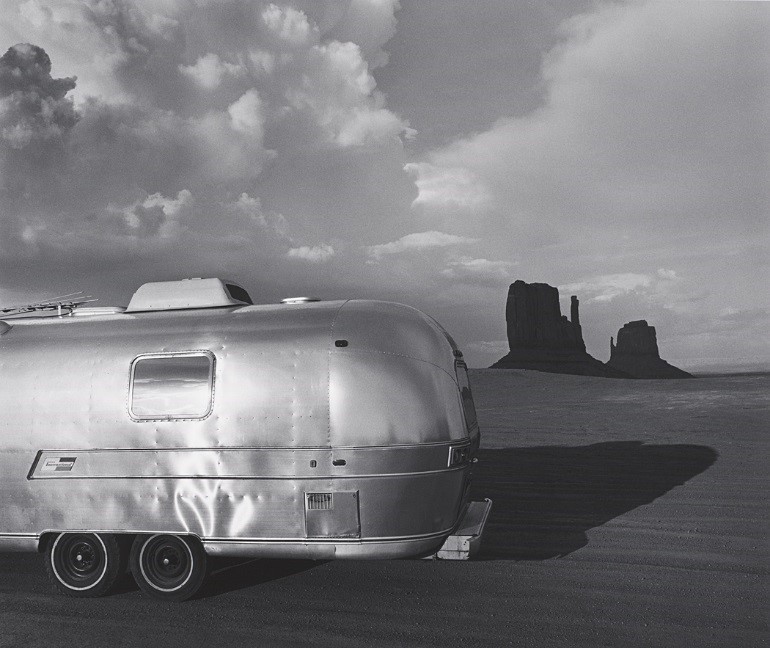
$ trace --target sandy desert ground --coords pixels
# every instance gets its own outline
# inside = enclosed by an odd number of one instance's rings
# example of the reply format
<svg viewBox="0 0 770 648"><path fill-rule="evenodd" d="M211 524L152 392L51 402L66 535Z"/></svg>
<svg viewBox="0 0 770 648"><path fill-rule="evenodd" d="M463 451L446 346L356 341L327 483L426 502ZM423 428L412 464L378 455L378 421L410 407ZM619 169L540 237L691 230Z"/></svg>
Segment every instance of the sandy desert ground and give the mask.
<svg viewBox="0 0 770 648"><path fill-rule="evenodd" d="M493 498L494 506L480 557L472 562L406 561L384 562L221 562L199 599L180 604L164 604L145 597L127 579L114 595L94 600L73 600L51 594L38 555L0 554L0 646L289 646L703 646L747 648L769 644L768 615L770 608L767 494L770 490L770 375L708 377L679 381L633 381L551 375L524 371L475 370L471 374L484 443L475 481L476 496Z"/></svg>

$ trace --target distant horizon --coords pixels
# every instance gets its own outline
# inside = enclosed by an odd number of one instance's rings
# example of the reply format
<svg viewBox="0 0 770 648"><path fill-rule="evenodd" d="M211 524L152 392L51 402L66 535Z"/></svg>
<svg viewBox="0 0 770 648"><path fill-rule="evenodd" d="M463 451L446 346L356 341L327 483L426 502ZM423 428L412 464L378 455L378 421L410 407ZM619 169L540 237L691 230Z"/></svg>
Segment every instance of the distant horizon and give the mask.
<svg viewBox="0 0 770 648"><path fill-rule="evenodd" d="M758 360L754 358L739 358L728 360L720 358L699 358L695 359L668 357L661 352L661 357L668 362L695 375L708 375L754 373L761 374L770 373L770 360ZM0 303L0 309L21 308L39 302L43 302L55 299L60 296L48 295L38 299L22 300L16 304ZM101 303L100 299L85 294L81 297L94 302L88 306L107 307L126 307L128 300L123 303ZM505 351L487 365L477 365L465 357L470 369L485 369L508 353L509 349L507 339L505 343ZM587 346L587 352L601 362L606 362L609 358L609 354L594 353ZM0 312L0 320L6 319L10 322L21 314L4 315ZM564 296L560 294L561 310L563 315L565 314L565 301ZM263 305L279 303L279 301L263 302L255 300L255 305ZM570 295L567 299L566 303L569 304ZM502 317L504 323L504 311Z"/></svg>

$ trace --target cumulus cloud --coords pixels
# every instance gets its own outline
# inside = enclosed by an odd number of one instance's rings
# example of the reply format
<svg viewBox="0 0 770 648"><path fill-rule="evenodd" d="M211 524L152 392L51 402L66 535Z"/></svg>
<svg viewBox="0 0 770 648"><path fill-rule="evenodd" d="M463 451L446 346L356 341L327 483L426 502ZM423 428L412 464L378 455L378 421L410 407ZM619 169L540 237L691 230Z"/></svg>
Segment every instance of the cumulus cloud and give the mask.
<svg viewBox="0 0 770 648"><path fill-rule="evenodd" d="M477 206L475 216L490 209L515 228L539 228L543 222L563 227L576 222L593 230L605 227L617 233L637 233L647 237L663 227L669 235L707 226L717 231L732 232L737 222L747 232L756 232L766 216L767 184L759 179L767 167L769 134L767 124L770 92L764 57L756 55L765 49L768 13L728 3L607 4L567 21L562 28L563 42L546 56L541 73L547 97L541 107L521 117L501 119L488 131L459 140L428 155L427 159L410 167L422 192L415 205L439 211L453 200L452 182L441 182L442 177L458 177L462 186L485 186L493 199Z"/></svg>
<svg viewBox="0 0 770 648"><path fill-rule="evenodd" d="M301 260L316 263L327 261L335 255L335 250L331 245L323 243L316 246L302 246L290 248L286 254L287 258Z"/></svg>
<svg viewBox="0 0 770 648"><path fill-rule="evenodd" d="M354 42L360 45L371 67L381 67L388 63L388 54L382 47L395 35L397 23L395 13L400 7L399 0L346 0L342 2L323 2L324 13L318 14L319 26L323 35L342 42ZM317 15L319 3L315 0L303 3L305 10L312 15Z"/></svg>
<svg viewBox="0 0 770 648"><path fill-rule="evenodd" d="M159 193L154 194L128 207L116 211L122 216L125 226L125 231L132 236L140 237L155 236L166 239L176 237L182 227L182 218L185 211L189 209L193 201L191 192L187 190L181 190L175 198L168 198ZM111 205L111 210L116 210Z"/></svg>
<svg viewBox="0 0 770 648"><path fill-rule="evenodd" d="M111 250L120 245L135 249L133 240L217 235L223 240L251 241L270 230L275 253L284 255L292 218L301 237L314 215L311 209L285 215L263 208L258 184L266 163L275 159L363 147L384 153L396 176L401 172L401 139L411 133L407 123L385 107L366 59L386 41L391 28L362 29L358 44L353 27L371 13L382 27L397 4L354 2L341 14L333 7L292 7L279 3L202 2L196 3L115 0L88 3L12 0L6 14L16 27L39 35L64 65L85 78L84 91L76 86L74 76L52 77L50 57L42 47L20 44L10 49L0 61L0 160L2 167L2 249L13 256L42 253L42 245L99 247L100 236ZM168 211L184 190L192 196L183 225ZM328 259L330 247L316 246L292 254L289 258ZM348 181L341 173L335 180L338 186Z"/></svg>
<svg viewBox="0 0 770 648"><path fill-rule="evenodd" d="M491 200L490 192L477 175L471 170L461 167L441 167L426 162L416 163L412 162L405 165L404 169L414 177L419 193L412 203L413 207L423 205L430 208L444 209L448 207L454 207L469 210L473 210L485 207Z"/></svg>
<svg viewBox="0 0 770 648"><path fill-rule="evenodd" d="M284 239L288 240L287 232L288 224L284 216L279 213L264 210L260 199L245 192L235 201L225 201L224 206L226 212L240 222L248 229L254 227L273 231L279 240Z"/></svg>
<svg viewBox="0 0 770 648"><path fill-rule="evenodd" d="M202 87L209 91L217 89L225 76L238 76L247 72L243 65L222 61L216 53L208 53L203 56L199 57L194 65L180 65L179 69L182 74L189 77ZM270 64L259 57L258 53L254 52L250 56L251 60L257 65L264 68Z"/></svg>
<svg viewBox="0 0 770 648"><path fill-rule="evenodd" d="M296 52L294 57L282 66L288 80L284 92L290 110L287 115L309 120L323 140L344 147L357 146L372 142L391 141L402 136L411 137L414 132L405 121L384 107L384 97L374 92L376 84L358 45L351 42L332 41L327 43L320 43Z"/></svg>
<svg viewBox="0 0 770 648"><path fill-rule="evenodd" d="M51 60L42 48L25 43L12 46L0 59L0 137L5 145L15 149L20 149L36 141L59 140L74 126L78 118L71 98L65 95L75 87L75 78L52 78L51 73Z"/></svg>
<svg viewBox="0 0 770 648"><path fill-rule="evenodd" d="M318 39L317 28L311 26L305 13L290 7L271 4L262 12L262 17L268 29L272 32L281 40L293 46L302 46Z"/></svg>
<svg viewBox="0 0 770 648"><path fill-rule="evenodd" d="M377 261L386 256L400 254L406 252L419 252L439 248L473 243L478 240L437 231L427 231L406 235L395 241L366 247L365 250L370 259Z"/></svg>
<svg viewBox="0 0 770 648"><path fill-rule="evenodd" d="M103 60L99 64L108 68L110 74L120 83L122 88L131 98L144 104L169 108L177 106L185 99L184 87L179 69L185 44L185 35L181 23L175 18L155 10L150 2L148 7L122 0L88 2L83 9L84 20L81 29L92 38L97 37L101 39Z"/></svg>
<svg viewBox="0 0 770 648"><path fill-rule="evenodd" d="M235 102L229 106L228 110L232 123L232 128L240 133L261 141L263 133L263 124L264 120L262 112L262 102L256 89L250 89L245 93Z"/></svg>

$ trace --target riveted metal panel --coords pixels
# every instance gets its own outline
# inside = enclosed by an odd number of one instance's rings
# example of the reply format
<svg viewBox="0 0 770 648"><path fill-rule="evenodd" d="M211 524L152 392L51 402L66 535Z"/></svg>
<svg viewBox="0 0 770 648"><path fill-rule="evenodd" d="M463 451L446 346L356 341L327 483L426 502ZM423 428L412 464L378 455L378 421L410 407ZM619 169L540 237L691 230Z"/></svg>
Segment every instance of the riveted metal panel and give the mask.
<svg viewBox="0 0 770 648"><path fill-rule="evenodd" d="M448 467L450 447L466 440L451 344L430 319L409 308L370 302L322 302L308 304L140 313L119 313L46 320L15 320L0 338L0 482L0 547L21 548L46 531L74 530L189 533L200 536L212 552L265 551L265 555L296 555L360 557L393 556L422 552L442 540L456 523L466 494L470 464ZM210 415L200 420L132 420L129 414L130 366L138 356L203 350L214 358L213 397ZM309 492L355 493L359 536L352 536L352 513L323 533L341 533L336 539L308 538L305 494ZM349 345L334 345L342 337Z"/></svg>
<svg viewBox="0 0 770 648"><path fill-rule="evenodd" d="M335 318L333 336L337 339L346 339L350 349L366 350L375 353L407 357L417 359L436 365L450 375L454 375L454 347L444 330L431 318L416 309L405 305L378 301L352 300L345 303Z"/></svg>
<svg viewBox="0 0 770 648"><path fill-rule="evenodd" d="M333 445L355 445L363 433L376 445L441 442L465 438L466 434L459 398L459 392L454 377L435 365L415 359L350 348L342 349L331 357L330 402L330 421Z"/></svg>

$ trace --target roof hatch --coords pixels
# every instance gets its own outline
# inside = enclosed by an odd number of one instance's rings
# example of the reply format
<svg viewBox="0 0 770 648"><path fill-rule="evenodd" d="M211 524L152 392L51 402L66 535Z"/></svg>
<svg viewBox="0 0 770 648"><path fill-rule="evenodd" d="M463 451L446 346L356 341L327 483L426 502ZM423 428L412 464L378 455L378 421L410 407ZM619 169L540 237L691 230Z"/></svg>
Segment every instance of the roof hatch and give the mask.
<svg viewBox="0 0 770 648"><path fill-rule="evenodd" d="M253 304L248 292L242 287L236 283L216 278L193 278L175 281L153 282L144 284L135 292L125 312L134 312L168 310L208 308L230 306L241 306Z"/></svg>

